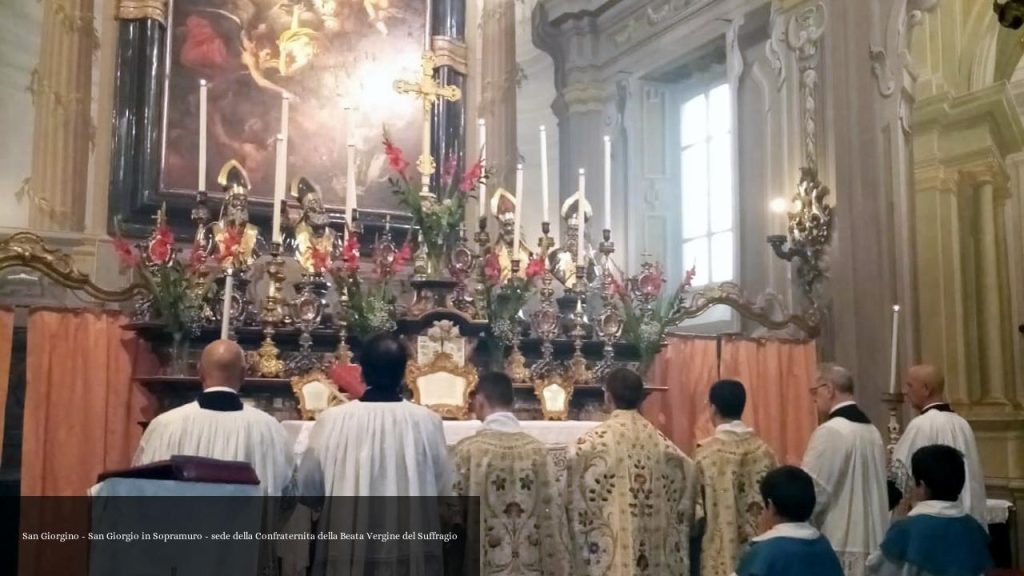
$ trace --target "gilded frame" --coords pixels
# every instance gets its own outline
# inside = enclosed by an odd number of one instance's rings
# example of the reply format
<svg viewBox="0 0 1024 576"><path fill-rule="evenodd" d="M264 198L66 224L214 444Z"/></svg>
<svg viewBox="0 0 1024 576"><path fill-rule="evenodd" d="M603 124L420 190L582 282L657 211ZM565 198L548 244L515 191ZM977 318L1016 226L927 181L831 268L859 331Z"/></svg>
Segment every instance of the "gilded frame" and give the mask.
<svg viewBox="0 0 1024 576"><path fill-rule="evenodd" d="M302 420L314 420L319 412L312 411L307 408L303 388L307 385L314 382L321 382L327 386L333 393L325 410L344 403L348 401L329 377L320 370L315 370L304 375L293 377L291 380L291 388L298 401L298 405L300 416Z"/></svg>
<svg viewBox="0 0 1024 576"><path fill-rule="evenodd" d="M18 232L0 241L0 271L15 268L24 268L38 272L59 285L70 290L83 292L95 300L108 303L121 303L149 293L144 284L136 281L121 289L110 289L97 285L90 276L77 268L73 257L57 249L48 247L42 238L30 232Z"/></svg>
<svg viewBox="0 0 1024 576"><path fill-rule="evenodd" d="M559 374L554 374L543 378L539 379L534 382L534 392L539 402L544 420L554 420L558 421L567 419L570 405L574 390L574 385L571 380L567 380ZM564 408L560 410L549 407L543 391L552 386L555 386L562 389L565 394L565 403Z"/></svg>
<svg viewBox="0 0 1024 576"><path fill-rule="evenodd" d="M477 383L478 379L477 371L472 365L460 366L448 352L439 352L430 363L423 365L416 363L410 364L406 370L406 382L413 394L413 401L432 409L444 418L463 420L469 416L469 398ZM439 373L445 373L465 380L466 384L460 404L445 404L441 403L423 404L423 391L420 387L419 380L423 377Z"/></svg>

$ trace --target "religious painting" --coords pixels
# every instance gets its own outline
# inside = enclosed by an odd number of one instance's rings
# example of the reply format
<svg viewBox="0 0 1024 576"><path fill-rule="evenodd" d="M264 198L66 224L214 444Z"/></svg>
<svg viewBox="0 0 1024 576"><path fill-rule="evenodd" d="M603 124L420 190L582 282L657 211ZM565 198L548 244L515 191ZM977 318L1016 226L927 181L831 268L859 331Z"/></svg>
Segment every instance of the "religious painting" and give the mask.
<svg viewBox="0 0 1024 576"><path fill-rule="evenodd" d="M320 186L328 206L342 206L347 180L355 177L359 209L392 210L399 208L386 181L390 173L381 143L384 129L409 158L419 156L422 130L422 106L416 98L394 91L395 79L418 80L425 33L425 0L313 0L306 2L255 0L172 0L168 25L164 119L164 150L161 190L194 193L199 182L200 80L207 81L207 136L206 189L216 189L216 176L222 164L234 158L242 164L251 179L253 200L269 200L274 196L276 135L282 131L282 99L287 95L287 181L303 175ZM355 170L347 172L347 145L355 146Z"/></svg>

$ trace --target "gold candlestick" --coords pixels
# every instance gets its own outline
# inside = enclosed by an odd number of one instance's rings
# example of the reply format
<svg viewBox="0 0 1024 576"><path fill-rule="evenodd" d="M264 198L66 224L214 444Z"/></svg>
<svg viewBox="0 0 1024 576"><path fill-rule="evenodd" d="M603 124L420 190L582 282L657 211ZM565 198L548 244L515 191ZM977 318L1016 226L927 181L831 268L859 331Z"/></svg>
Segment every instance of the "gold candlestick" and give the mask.
<svg viewBox="0 0 1024 576"><path fill-rule="evenodd" d="M262 377L271 378L283 376L284 364L279 358L280 352L273 339L276 329L283 319L280 303L280 294L285 277L284 270L285 261L281 256L281 242L272 242L270 250L271 257L268 263L266 273L270 283L268 293L264 299L260 318L263 329L264 338L256 354L257 358L257 372Z"/></svg>
<svg viewBox="0 0 1024 576"><path fill-rule="evenodd" d="M485 217L479 218L478 230L474 236L474 240L478 246L477 261L477 284L474 297L476 308L476 319L483 321L488 320L489 313L487 307L486 287L487 281L485 270L486 261L489 253L490 237L487 231L487 221Z"/></svg>

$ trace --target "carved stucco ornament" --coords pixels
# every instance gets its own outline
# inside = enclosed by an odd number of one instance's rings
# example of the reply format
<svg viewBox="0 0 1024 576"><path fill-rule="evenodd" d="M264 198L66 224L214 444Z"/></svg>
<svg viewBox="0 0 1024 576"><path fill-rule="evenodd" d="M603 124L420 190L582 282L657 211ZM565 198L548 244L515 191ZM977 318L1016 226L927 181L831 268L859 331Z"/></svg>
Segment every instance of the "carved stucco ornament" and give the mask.
<svg viewBox="0 0 1024 576"><path fill-rule="evenodd" d="M117 19L122 20L132 20L153 19L166 24L167 0L121 0L118 6Z"/></svg>

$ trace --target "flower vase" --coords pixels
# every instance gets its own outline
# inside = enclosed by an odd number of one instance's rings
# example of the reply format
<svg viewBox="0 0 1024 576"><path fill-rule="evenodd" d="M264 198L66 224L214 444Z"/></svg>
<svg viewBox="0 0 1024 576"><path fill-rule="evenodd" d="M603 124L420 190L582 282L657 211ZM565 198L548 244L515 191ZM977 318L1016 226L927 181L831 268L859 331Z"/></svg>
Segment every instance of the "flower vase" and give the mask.
<svg viewBox="0 0 1024 576"><path fill-rule="evenodd" d="M189 375L189 356L190 340L182 333L174 333L172 336L172 344L170 360L168 366L169 375L174 376L185 376Z"/></svg>

